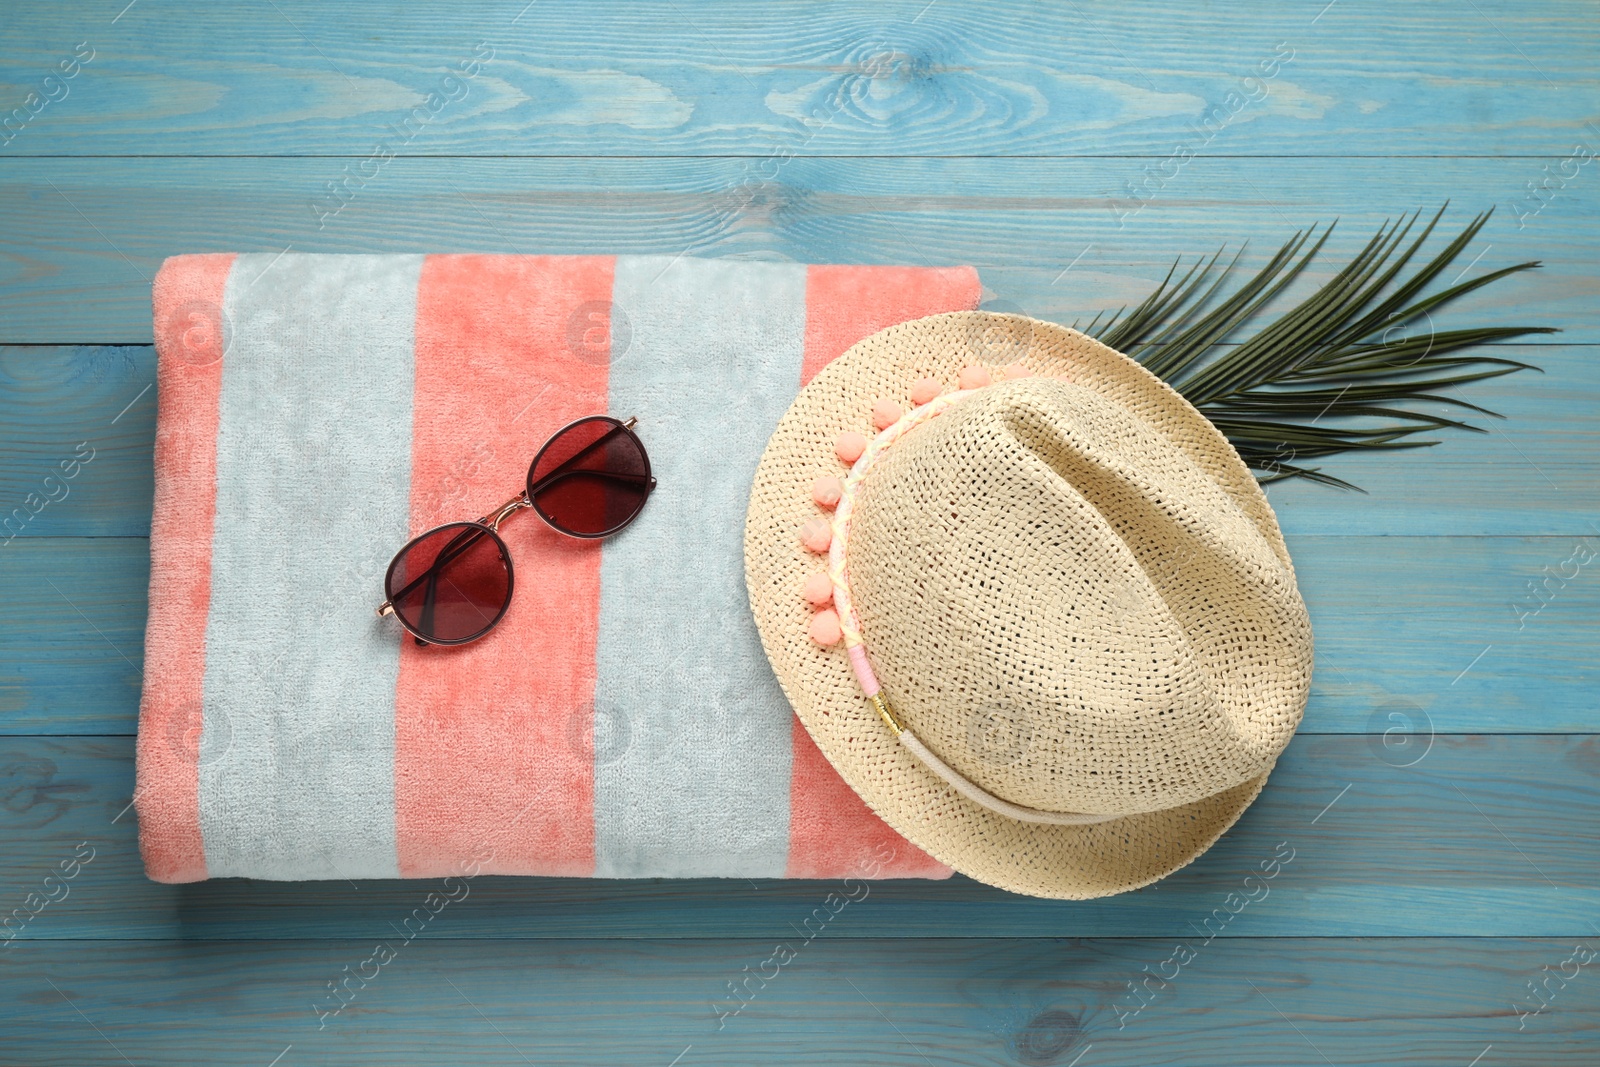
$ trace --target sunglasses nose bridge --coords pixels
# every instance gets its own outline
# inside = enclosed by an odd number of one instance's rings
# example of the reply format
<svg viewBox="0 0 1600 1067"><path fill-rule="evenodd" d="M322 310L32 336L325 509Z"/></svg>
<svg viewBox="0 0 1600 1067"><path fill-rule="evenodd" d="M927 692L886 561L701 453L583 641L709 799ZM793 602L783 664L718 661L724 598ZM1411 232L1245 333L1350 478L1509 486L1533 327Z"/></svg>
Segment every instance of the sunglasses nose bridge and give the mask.
<svg viewBox="0 0 1600 1067"><path fill-rule="evenodd" d="M491 529L497 531L501 523L517 510L533 506L525 491L504 504L494 512L480 521Z"/></svg>

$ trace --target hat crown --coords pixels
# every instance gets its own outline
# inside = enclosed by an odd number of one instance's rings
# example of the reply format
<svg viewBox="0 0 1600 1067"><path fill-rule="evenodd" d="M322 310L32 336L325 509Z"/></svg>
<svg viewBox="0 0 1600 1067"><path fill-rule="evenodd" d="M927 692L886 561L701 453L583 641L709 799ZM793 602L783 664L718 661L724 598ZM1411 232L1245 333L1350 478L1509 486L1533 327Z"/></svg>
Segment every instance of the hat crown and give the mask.
<svg viewBox="0 0 1600 1067"><path fill-rule="evenodd" d="M1311 657L1310 628L1288 564L1254 521L1185 449L1133 412L1092 388L1052 379L1029 378L990 386L906 434L876 465L857 502L848 565L857 613L885 694L909 727L956 770L1003 800L1048 811L1105 814L1161 810L1196 801L1257 778L1268 771L1299 723Z"/></svg>

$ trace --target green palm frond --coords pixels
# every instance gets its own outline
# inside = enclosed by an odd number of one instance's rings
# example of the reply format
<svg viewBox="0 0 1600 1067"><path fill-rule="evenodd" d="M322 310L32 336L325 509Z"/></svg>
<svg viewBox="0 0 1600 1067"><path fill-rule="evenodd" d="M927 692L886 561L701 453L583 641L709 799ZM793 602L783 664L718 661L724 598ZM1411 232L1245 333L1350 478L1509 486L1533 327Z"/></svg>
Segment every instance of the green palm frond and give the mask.
<svg viewBox="0 0 1600 1067"><path fill-rule="evenodd" d="M1426 447L1438 443L1415 435L1446 428L1485 432L1470 423L1416 410L1414 404L1431 402L1498 419L1498 414L1443 392L1453 387L1538 367L1464 349L1555 329L1544 327L1483 327L1438 331L1431 316L1463 295L1515 273L1538 267L1538 261L1515 264L1424 296L1423 291L1457 258L1484 226L1492 212L1480 214L1436 255L1404 280L1400 277L1444 214L1444 206L1408 245L1404 244L1421 213L1383 225L1350 262L1305 300L1235 347L1226 343L1305 269L1331 236L1334 226L1295 233L1255 275L1224 297L1223 289L1244 249L1219 269L1221 251L1182 270L1179 260L1156 290L1130 311L1124 309L1084 328L1108 345L1135 358L1182 393L1222 431L1264 483L1297 476L1344 488L1357 487L1306 463L1344 452Z"/></svg>

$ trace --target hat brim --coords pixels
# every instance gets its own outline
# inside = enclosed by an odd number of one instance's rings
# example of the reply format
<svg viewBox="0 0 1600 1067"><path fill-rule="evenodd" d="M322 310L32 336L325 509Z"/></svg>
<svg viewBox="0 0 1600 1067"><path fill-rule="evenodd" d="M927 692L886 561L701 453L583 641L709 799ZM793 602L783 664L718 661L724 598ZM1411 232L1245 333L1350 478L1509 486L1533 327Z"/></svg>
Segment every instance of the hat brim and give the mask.
<svg viewBox="0 0 1600 1067"><path fill-rule="evenodd" d="M745 529L745 566L750 602L766 654L796 715L831 765L876 814L906 839L960 873L1002 889L1040 897L1082 900L1129 891L1161 879L1196 859L1234 824L1266 784L1266 774L1190 804L1089 825L1053 825L1017 821L964 798L901 745L862 694L842 647L819 647L807 635L812 610L799 593L806 577L818 569L817 557L800 546L796 531L817 512L810 493L816 477L841 471L832 449L841 431L869 429L873 403L884 397L906 405L912 383L929 376L953 386L961 368L976 363L994 367L1020 361L1036 374L1066 374L1123 405L1183 449L1237 502L1293 574L1280 529L1257 481L1222 434L1178 393L1134 361L1078 331L1021 316L958 311L893 326L863 340L822 369L800 392L768 441L753 482Z"/></svg>

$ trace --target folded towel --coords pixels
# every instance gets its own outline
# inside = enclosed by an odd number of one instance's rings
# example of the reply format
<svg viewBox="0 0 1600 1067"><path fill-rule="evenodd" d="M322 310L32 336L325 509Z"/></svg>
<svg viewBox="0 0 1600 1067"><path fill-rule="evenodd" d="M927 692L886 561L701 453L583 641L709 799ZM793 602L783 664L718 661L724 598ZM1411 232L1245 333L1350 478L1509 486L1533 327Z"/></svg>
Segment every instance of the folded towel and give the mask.
<svg viewBox="0 0 1600 1067"><path fill-rule="evenodd" d="M975 270L791 264L642 256L185 255L166 261L153 284L159 396L146 676L140 715L136 796L145 866L151 879L425 877L472 872L559 876L946 877L950 871L895 835L844 785L796 721L765 660L747 604L740 545L749 485L764 442L802 383L857 340L898 321L977 306ZM502 623L486 638L458 649L417 648L393 620L374 616L388 559L414 534L446 521L478 518L519 492L535 450L566 422L601 411L637 419L659 486L631 527L599 543L562 537L528 513L501 527L516 569L516 591Z"/></svg>

